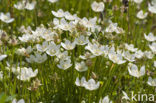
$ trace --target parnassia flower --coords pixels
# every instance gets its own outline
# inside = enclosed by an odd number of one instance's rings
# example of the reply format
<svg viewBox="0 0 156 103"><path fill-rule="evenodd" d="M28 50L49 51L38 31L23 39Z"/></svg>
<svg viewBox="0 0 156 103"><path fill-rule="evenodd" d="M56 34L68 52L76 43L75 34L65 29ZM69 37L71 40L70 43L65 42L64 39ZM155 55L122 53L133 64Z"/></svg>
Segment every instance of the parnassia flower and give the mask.
<svg viewBox="0 0 156 103"><path fill-rule="evenodd" d="M146 40L152 42L156 40L156 36L152 35L154 34L150 32L147 36L144 32L144 36Z"/></svg>
<svg viewBox="0 0 156 103"><path fill-rule="evenodd" d="M11 18L10 13L7 13L5 14L1 12L0 15L0 20L6 23L10 23L14 21L14 18Z"/></svg>
<svg viewBox="0 0 156 103"><path fill-rule="evenodd" d="M59 0L48 0L50 3L54 3L58 1Z"/></svg>
<svg viewBox="0 0 156 103"><path fill-rule="evenodd" d="M91 78L92 79L88 80L89 81L84 83L84 87L88 90L90 90L90 91L98 89L100 85L100 82L95 83L97 82L95 80Z"/></svg>
<svg viewBox="0 0 156 103"><path fill-rule="evenodd" d="M36 77L37 73L38 75L38 71L37 68L34 72L32 69L33 68L28 67L30 68L25 67L19 68L21 67L17 67L17 68L14 69L16 70L12 70L16 75L17 73L17 79L24 81L27 81L28 80L29 82L30 78Z"/></svg>
<svg viewBox="0 0 156 103"><path fill-rule="evenodd" d="M145 19L147 17L148 13L146 11L144 14L143 10L140 10L137 14L137 18L141 19Z"/></svg>
<svg viewBox="0 0 156 103"><path fill-rule="evenodd" d="M91 4L91 6L92 10L96 12L102 12L104 9L104 3L103 2L99 2L99 3L95 1Z"/></svg>
<svg viewBox="0 0 156 103"><path fill-rule="evenodd" d="M65 43L61 42L61 46L67 50L71 50L75 48L76 44L75 42L72 42L68 40L65 40Z"/></svg>
<svg viewBox="0 0 156 103"><path fill-rule="evenodd" d="M0 55L0 61L1 61L7 57L7 55Z"/></svg>
<svg viewBox="0 0 156 103"><path fill-rule="evenodd" d="M154 79L153 79L150 77L149 76L147 84L151 86L156 86L156 78Z"/></svg>
<svg viewBox="0 0 156 103"><path fill-rule="evenodd" d="M82 72L87 71L88 67L87 67L85 62L83 61L79 63L75 63L75 69L80 72Z"/></svg>
<svg viewBox="0 0 156 103"><path fill-rule="evenodd" d="M16 99L13 99L12 103L25 103L24 99L20 99L18 102Z"/></svg>
<svg viewBox="0 0 156 103"><path fill-rule="evenodd" d="M130 75L131 75L138 78L144 75L145 75L145 66L143 66L139 69L141 70L138 70L138 67L134 64L129 63L128 70Z"/></svg>
<svg viewBox="0 0 156 103"><path fill-rule="evenodd" d="M65 70L71 67L72 66L71 61L70 59L66 60L62 59L64 60L60 60L59 64L56 66L59 68Z"/></svg>
<svg viewBox="0 0 156 103"><path fill-rule="evenodd" d="M112 103L112 100L111 102L108 96L106 96L102 99L100 99L99 103Z"/></svg>
<svg viewBox="0 0 156 103"><path fill-rule="evenodd" d="M77 77L75 82L76 86L80 86L83 87L86 81L86 79L87 78L83 77L81 79L80 81L78 77Z"/></svg>

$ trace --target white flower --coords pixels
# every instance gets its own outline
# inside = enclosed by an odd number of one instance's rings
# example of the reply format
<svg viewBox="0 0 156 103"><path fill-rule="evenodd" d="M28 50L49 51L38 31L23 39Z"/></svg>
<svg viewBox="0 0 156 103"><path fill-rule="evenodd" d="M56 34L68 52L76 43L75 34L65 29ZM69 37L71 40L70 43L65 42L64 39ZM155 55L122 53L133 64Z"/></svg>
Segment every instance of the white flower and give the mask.
<svg viewBox="0 0 156 103"><path fill-rule="evenodd" d="M130 54L130 52L128 51L124 51L122 54L124 58L131 62L134 62L135 60L135 54Z"/></svg>
<svg viewBox="0 0 156 103"><path fill-rule="evenodd" d="M142 50L137 50L134 55L135 55L135 57L139 59L143 57L144 56L144 52L140 51Z"/></svg>
<svg viewBox="0 0 156 103"><path fill-rule="evenodd" d="M19 2L16 4L14 4L14 7L19 10L27 9L28 10L33 10L35 8L36 2L36 1L31 2L31 3L25 0L24 0L20 2Z"/></svg>
<svg viewBox="0 0 156 103"><path fill-rule="evenodd" d="M0 80L4 79L3 78L3 73L4 72L0 71Z"/></svg>
<svg viewBox="0 0 156 103"><path fill-rule="evenodd" d="M20 99L18 102L16 99L13 99L12 103L25 103L24 99Z"/></svg>
<svg viewBox="0 0 156 103"><path fill-rule="evenodd" d="M122 64L126 62L125 59L124 61L121 54L118 54L114 52L110 52L108 55L109 58L113 63Z"/></svg>
<svg viewBox="0 0 156 103"><path fill-rule="evenodd" d="M21 69L19 66L16 72L18 73L17 78L20 80L24 81L28 80L29 82L30 78L31 78L35 77L38 73L38 72L37 68L34 72L32 69L33 68L22 67Z"/></svg>
<svg viewBox="0 0 156 103"><path fill-rule="evenodd" d="M68 20L75 20L77 17L76 13L75 15L71 15L67 10L64 14L64 17Z"/></svg>
<svg viewBox="0 0 156 103"><path fill-rule="evenodd" d="M156 67L156 61L154 61L154 67Z"/></svg>
<svg viewBox="0 0 156 103"><path fill-rule="evenodd" d="M149 33L148 36L145 34L144 35L145 39L148 41L152 42L156 40L156 36L153 35L153 33Z"/></svg>
<svg viewBox="0 0 156 103"><path fill-rule="evenodd" d="M148 59L152 59L154 56L154 54L150 51L145 51L144 54Z"/></svg>
<svg viewBox="0 0 156 103"><path fill-rule="evenodd" d="M141 70L139 71L137 66L134 64L129 64L128 68L129 74L133 76L138 78L144 75L145 75L145 66L143 66L139 69Z"/></svg>
<svg viewBox="0 0 156 103"><path fill-rule="evenodd" d="M53 42L52 41L49 45L49 47L47 49L46 53L51 56L56 56L60 51L60 45L57 45Z"/></svg>
<svg viewBox="0 0 156 103"><path fill-rule="evenodd" d="M23 2L17 2L17 4L14 4L14 7L19 10L21 10L25 9L25 1L21 1Z"/></svg>
<svg viewBox="0 0 156 103"><path fill-rule="evenodd" d="M48 0L50 3L54 3L58 1L59 0Z"/></svg>
<svg viewBox="0 0 156 103"><path fill-rule="evenodd" d="M1 61L7 57L7 55L0 55L0 61Z"/></svg>
<svg viewBox="0 0 156 103"><path fill-rule="evenodd" d="M136 52L137 50L137 49L136 47L135 49L133 44L129 44L129 46L126 42L125 44L125 48L130 51L132 52Z"/></svg>
<svg viewBox="0 0 156 103"><path fill-rule="evenodd" d="M75 69L80 72L83 72L87 70L88 68L85 63L84 61L83 61L79 63L75 63Z"/></svg>
<svg viewBox="0 0 156 103"><path fill-rule="evenodd" d="M45 54L42 55L38 53L35 53L35 57L34 61L37 63L42 63L46 61L47 59L47 55Z"/></svg>
<svg viewBox="0 0 156 103"><path fill-rule="evenodd" d="M110 22L110 25L106 28L105 32L112 33L114 32L118 34L123 33L124 33L124 30L122 28L118 27L118 25L119 24L115 23Z"/></svg>
<svg viewBox="0 0 156 103"><path fill-rule="evenodd" d="M81 82L77 76L75 83L77 86L82 86L83 88L85 81L86 83L86 81L85 77L82 77L81 80Z"/></svg>
<svg viewBox="0 0 156 103"><path fill-rule="evenodd" d="M142 0L134 0L135 3L140 4L144 1Z"/></svg>
<svg viewBox="0 0 156 103"><path fill-rule="evenodd" d="M149 2L148 6L148 10L152 13L156 14L156 3L152 2L151 5Z"/></svg>
<svg viewBox="0 0 156 103"><path fill-rule="evenodd" d="M149 46L153 53L156 53L156 42L154 42L150 45Z"/></svg>
<svg viewBox="0 0 156 103"><path fill-rule="evenodd" d="M70 56L68 56L68 52L67 51L61 52L57 53L56 57L57 55L57 58L61 59L66 60L70 59Z"/></svg>
<svg viewBox="0 0 156 103"><path fill-rule="evenodd" d="M35 8L36 2L34 1L31 3L27 2L25 8L25 9L29 10L33 10Z"/></svg>
<svg viewBox="0 0 156 103"><path fill-rule="evenodd" d="M90 78L92 79L88 80L89 81L84 83L84 87L88 90L95 90L99 88L100 84L100 82L98 82L96 83L94 79Z"/></svg>
<svg viewBox="0 0 156 103"><path fill-rule="evenodd" d="M65 31L67 31L71 30L72 26L73 26L72 22L68 23L63 17L60 21L60 24L57 26L56 25L56 29L57 27L61 29Z"/></svg>
<svg viewBox="0 0 156 103"><path fill-rule="evenodd" d="M42 55L38 53L35 53L35 57L34 55L30 55L30 57L25 59L27 60L26 61L30 63L36 62L37 63L42 63L46 61L47 59L47 55L45 54Z"/></svg>
<svg viewBox="0 0 156 103"><path fill-rule="evenodd" d="M145 19L147 17L148 13L146 13L148 12L144 13L143 10L141 10L137 13L137 17L140 19Z"/></svg>
<svg viewBox="0 0 156 103"><path fill-rule="evenodd" d="M154 79L153 79L150 77L149 76L147 84L151 86L156 86L156 78Z"/></svg>
<svg viewBox="0 0 156 103"><path fill-rule="evenodd" d="M130 99L125 91L122 91L122 92L124 96L123 95L122 99L130 100Z"/></svg>
<svg viewBox="0 0 156 103"><path fill-rule="evenodd" d="M1 13L0 14L0 20L6 23L10 23L14 21L14 20L15 19L10 17L10 13L5 13L7 14Z"/></svg>
<svg viewBox="0 0 156 103"><path fill-rule="evenodd" d="M37 50L41 52L45 52L48 48L49 47L49 43L46 41L45 41L41 44L43 45L37 44L36 46Z"/></svg>
<svg viewBox="0 0 156 103"><path fill-rule="evenodd" d="M91 4L91 6L92 10L96 12L102 12L104 9L104 3L103 2L99 2L99 3L95 1Z"/></svg>
<svg viewBox="0 0 156 103"><path fill-rule="evenodd" d="M15 53L18 55L25 56L29 54L33 51L33 48L30 46L28 47L25 49L26 48L21 48L17 49Z"/></svg>
<svg viewBox="0 0 156 103"><path fill-rule="evenodd" d="M71 50L75 48L76 44L75 46L75 42L72 43L71 41L67 40L65 40L65 43L62 43L61 41L61 46L67 50Z"/></svg>
<svg viewBox="0 0 156 103"><path fill-rule="evenodd" d="M84 45L88 43L89 42L88 37L83 36L85 35L80 35L79 37L75 39L76 44L79 45Z"/></svg>
<svg viewBox="0 0 156 103"><path fill-rule="evenodd" d="M65 70L71 67L72 66L71 61L70 59L66 60L60 60L60 64L57 65L58 68Z"/></svg>
<svg viewBox="0 0 156 103"><path fill-rule="evenodd" d="M100 99L99 103L112 103L112 101L110 101L108 96L106 96L102 99Z"/></svg>
<svg viewBox="0 0 156 103"><path fill-rule="evenodd" d="M56 17L64 17L64 11L61 9L60 8L57 12L53 11L52 10L52 14Z"/></svg>
<svg viewBox="0 0 156 103"><path fill-rule="evenodd" d="M98 56L102 55L104 52L103 53L104 49L104 46L103 46L96 44L97 43L92 44L89 42L87 46L84 48L90 51L93 55Z"/></svg>
<svg viewBox="0 0 156 103"><path fill-rule="evenodd" d="M85 60L89 58L93 58L96 57L92 54L88 52L86 52L83 57L83 55L78 56L82 59Z"/></svg>

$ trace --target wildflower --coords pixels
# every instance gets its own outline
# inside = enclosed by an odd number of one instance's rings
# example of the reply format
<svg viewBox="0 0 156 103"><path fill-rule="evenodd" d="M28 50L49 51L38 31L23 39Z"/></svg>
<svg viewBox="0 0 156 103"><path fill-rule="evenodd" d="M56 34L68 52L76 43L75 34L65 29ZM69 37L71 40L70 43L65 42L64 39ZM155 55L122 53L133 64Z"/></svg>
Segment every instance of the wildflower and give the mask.
<svg viewBox="0 0 156 103"><path fill-rule="evenodd" d="M61 41L61 46L67 50L71 50L75 48L76 44L75 46L75 42L72 42L68 40L65 40L65 43L62 43Z"/></svg>
<svg viewBox="0 0 156 103"><path fill-rule="evenodd" d="M1 13L0 14L0 20L6 23L10 23L14 21L14 20L15 19L10 17L10 13L5 13L7 14Z"/></svg>
<svg viewBox="0 0 156 103"><path fill-rule="evenodd" d="M156 53L156 42L154 42L150 45L149 46L153 53Z"/></svg>
<svg viewBox="0 0 156 103"><path fill-rule="evenodd" d="M56 17L61 17L59 18L64 17L64 11L61 9L60 8L57 12L53 11L52 10L52 14Z"/></svg>
<svg viewBox="0 0 156 103"><path fill-rule="evenodd" d="M4 72L0 71L0 82L3 78L3 73Z"/></svg>
<svg viewBox="0 0 156 103"><path fill-rule="evenodd" d="M156 40L156 37L152 34L154 33L149 33L148 36L145 34L144 35L145 39L148 41L152 42Z"/></svg>
<svg viewBox="0 0 156 103"><path fill-rule="evenodd" d="M19 2L16 4L14 4L14 7L19 10L27 9L28 10L33 10L35 8L36 2L35 1L31 2L31 3L25 0L24 0L20 2Z"/></svg>
<svg viewBox="0 0 156 103"><path fill-rule="evenodd" d="M134 62L135 60L135 54L130 54L130 52L128 51L124 51L122 54L124 58L131 62Z"/></svg>
<svg viewBox="0 0 156 103"><path fill-rule="evenodd" d="M90 91L98 89L100 85L100 82L98 82L96 83L94 79L90 78L92 79L88 80L89 81L84 83L84 87L88 90L92 90Z"/></svg>
<svg viewBox="0 0 156 103"><path fill-rule="evenodd" d="M36 2L34 1L31 3L27 2L26 7L25 5L25 9L29 10L33 10L35 8Z"/></svg>
<svg viewBox="0 0 156 103"><path fill-rule="evenodd" d="M42 63L46 61L47 59L47 55L45 54L42 55L38 53L35 53L35 57L34 55L30 55L30 57L25 59L27 60L26 61L30 63L36 62L37 63Z"/></svg>
<svg viewBox="0 0 156 103"><path fill-rule="evenodd" d="M100 99L99 103L112 103L112 101L110 101L108 96L106 96L102 99Z"/></svg>
<svg viewBox="0 0 156 103"><path fill-rule="evenodd" d="M84 60L88 59L89 58L94 58L95 56L88 52L87 51L84 55L80 55L79 57Z"/></svg>
<svg viewBox="0 0 156 103"><path fill-rule="evenodd" d="M34 61L37 63L42 63L46 61L47 59L47 55L45 53L42 55L38 53L35 53L35 57Z"/></svg>
<svg viewBox="0 0 156 103"><path fill-rule="evenodd" d="M47 49L46 53L51 56L53 56L57 55L60 51L60 45L57 45L53 42L52 41L49 45L49 47Z"/></svg>
<svg viewBox="0 0 156 103"><path fill-rule="evenodd" d="M1 61L7 57L7 55L3 54L5 55L0 55L0 61Z"/></svg>
<svg viewBox="0 0 156 103"><path fill-rule="evenodd" d="M156 2L153 1L155 0L153 0L151 4L149 2L148 6L148 10L152 13L156 14Z"/></svg>
<svg viewBox="0 0 156 103"><path fill-rule="evenodd" d="M66 60L60 60L60 64L57 65L58 68L65 70L71 67L72 66L71 61L70 59Z"/></svg>
<svg viewBox="0 0 156 103"><path fill-rule="evenodd" d="M34 49L30 46L29 46L25 49L26 48L21 48L17 49L15 53L18 55L27 56L29 55L27 54L30 54L33 50Z"/></svg>
<svg viewBox="0 0 156 103"><path fill-rule="evenodd" d="M152 59L154 56L154 55L151 51L145 51L144 53L144 57L145 55L148 59Z"/></svg>
<svg viewBox="0 0 156 103"><path fill-rule="evenodd" d="M118 54L114 52L110 52L108 55L109 59L112 61L114 62L112 63L122 64L126 62L126 61L122 59L122 55L120 54Z"/></svg>
<svg viewBox="0 0 156 103"><path fill-rule="evenodd" d="M85 63L84 61L83 61L79 63L75 63L75 69L80 72L83 72L87 70L88 68Z"/></svg>
<svg viewBox="0 0 156 103"><path fill-rule="evenodd" d="M134 55L135 55L135 57L139 59L143 57L144 56L144 52L140 51L142 50L137 50Z"/></svg>
<svg viewBox="0 0 156 103"><path fill-rule="evenodd" d="M118 24L117 23L113 23L111 22L109 26L106 28L105 32L112 33L114 32L118 34L123 33L124 33L124 30L122 28L118 27Z"/></svg>
<svg viewBox="0 0 156 103"><path fill-rule="evenodd" d="M156 67L156 61L154 61L154 67Z"/></svg>
<svg viewBox="0 0 156 103"><path fill-rule="evenodd" d="M24 99L20 99L18 102L16 99L13 99L12 103L25 103Z"/></svg>
<svg viewBox="0 0 156 103"><path fill-rule="evenodd" d="M49 47L49 43L46 41L45 41L41 44L43 45L37 44L36 46L37 50L41 52L45 52L48 48Z"/></svg>
<svg viewBox="0 0 156 103"><path fill-rule="evenodd" d="M75 83L77 86L82 86L83 88L85 81L86 83L86 81L85 77L82 77L80 81L78 77L77 76Z"/></svg>
<svg viewBox="0 0 156 103"><path fill-rule="evenodd" d="M68 20L74 20L78 17L77 16L75 13L74 15L70 14L67 10L64 14L64 17Z"/></svg>
<svg viewBox="0 0 156 103"><path fill-rule="evenodd" d="M58 1L59 0L48 0L50 3L54 3Z"/></svg>
<svg viewBox="0 0 156 103"><path fill-rule="evenodd" d="M79 37L75 39L76 44L79 45L84 45L88 43L89 42L88 37L83 36L85 35L80 35Z"/></svg>
<svg viewBox="0 0 156 103"><path fill-rule="evenodd" d="M140 4L144 1L142 0L134 0L135 3Z"/></svg>
<svg viewBox="0 0 156 103"><path fill-rule="evenodd" d="M95 1L91 4L91 6L92 10L96 12L102 12L104 9L104 3L103 2L99 2L99 3Z"/></svg>
<svg viewBox="0 0 156 103"><path fill-rule="evenodd" d="M143 66L139 69L141 70L139 71L137 66L135 64L131 64L131 62L128 67L129 74L133 76L138 78L144 75L145 75L145 66Z"/></svg>
<svg viewBox="0 0 156 103"><path fill-rule="evenodd" d="M153 79L150 77L149 76L147 84L151 86L156 86L156 78L154 79Z"/></svg>
<svg viewBox="0 0 156 103"><path fill-rule="evenodd" d="M33 68L21 67L23 68L18 68L16 72L19 73L17 75L17 79L24 81L28 80L29 82L30 78L31 78L35 77L38 73L38 72L37 68L34 72L32 69Z"/></svg>
<svg viewBox="0 0 156 103"><path fill-rule="evenodd" d="M127 45L129 44L125 43L125 48L130 51L132 52L136 52L137 50L137 49L136 47L135 49L133 44Z"/></svg>
<svg viewBox="0 0 156 103"><path fill-rule="evenodd" d="M137 17L140 19L145 19L147 17L148 13L146 13L148 12L144 13L143 10L141 10L137 13Z"/></svg>
<svg viewBox="0 0 156 103"><path fill-rule="evenodd" d="M94 43L96 44L92 44L89 42L87 46L84 48L90 51L93 55L98 56L102 55L103 54L104 46L102 46L98 44Z"/></svg>
<svg viewBox="0 0 156 103"><path fill-rule="evenodd" d="M62 52L57 53L57 55L56 56L60 59L66 60L70 59L70 56L68 56L68 52L66 51Z"/></svg>

